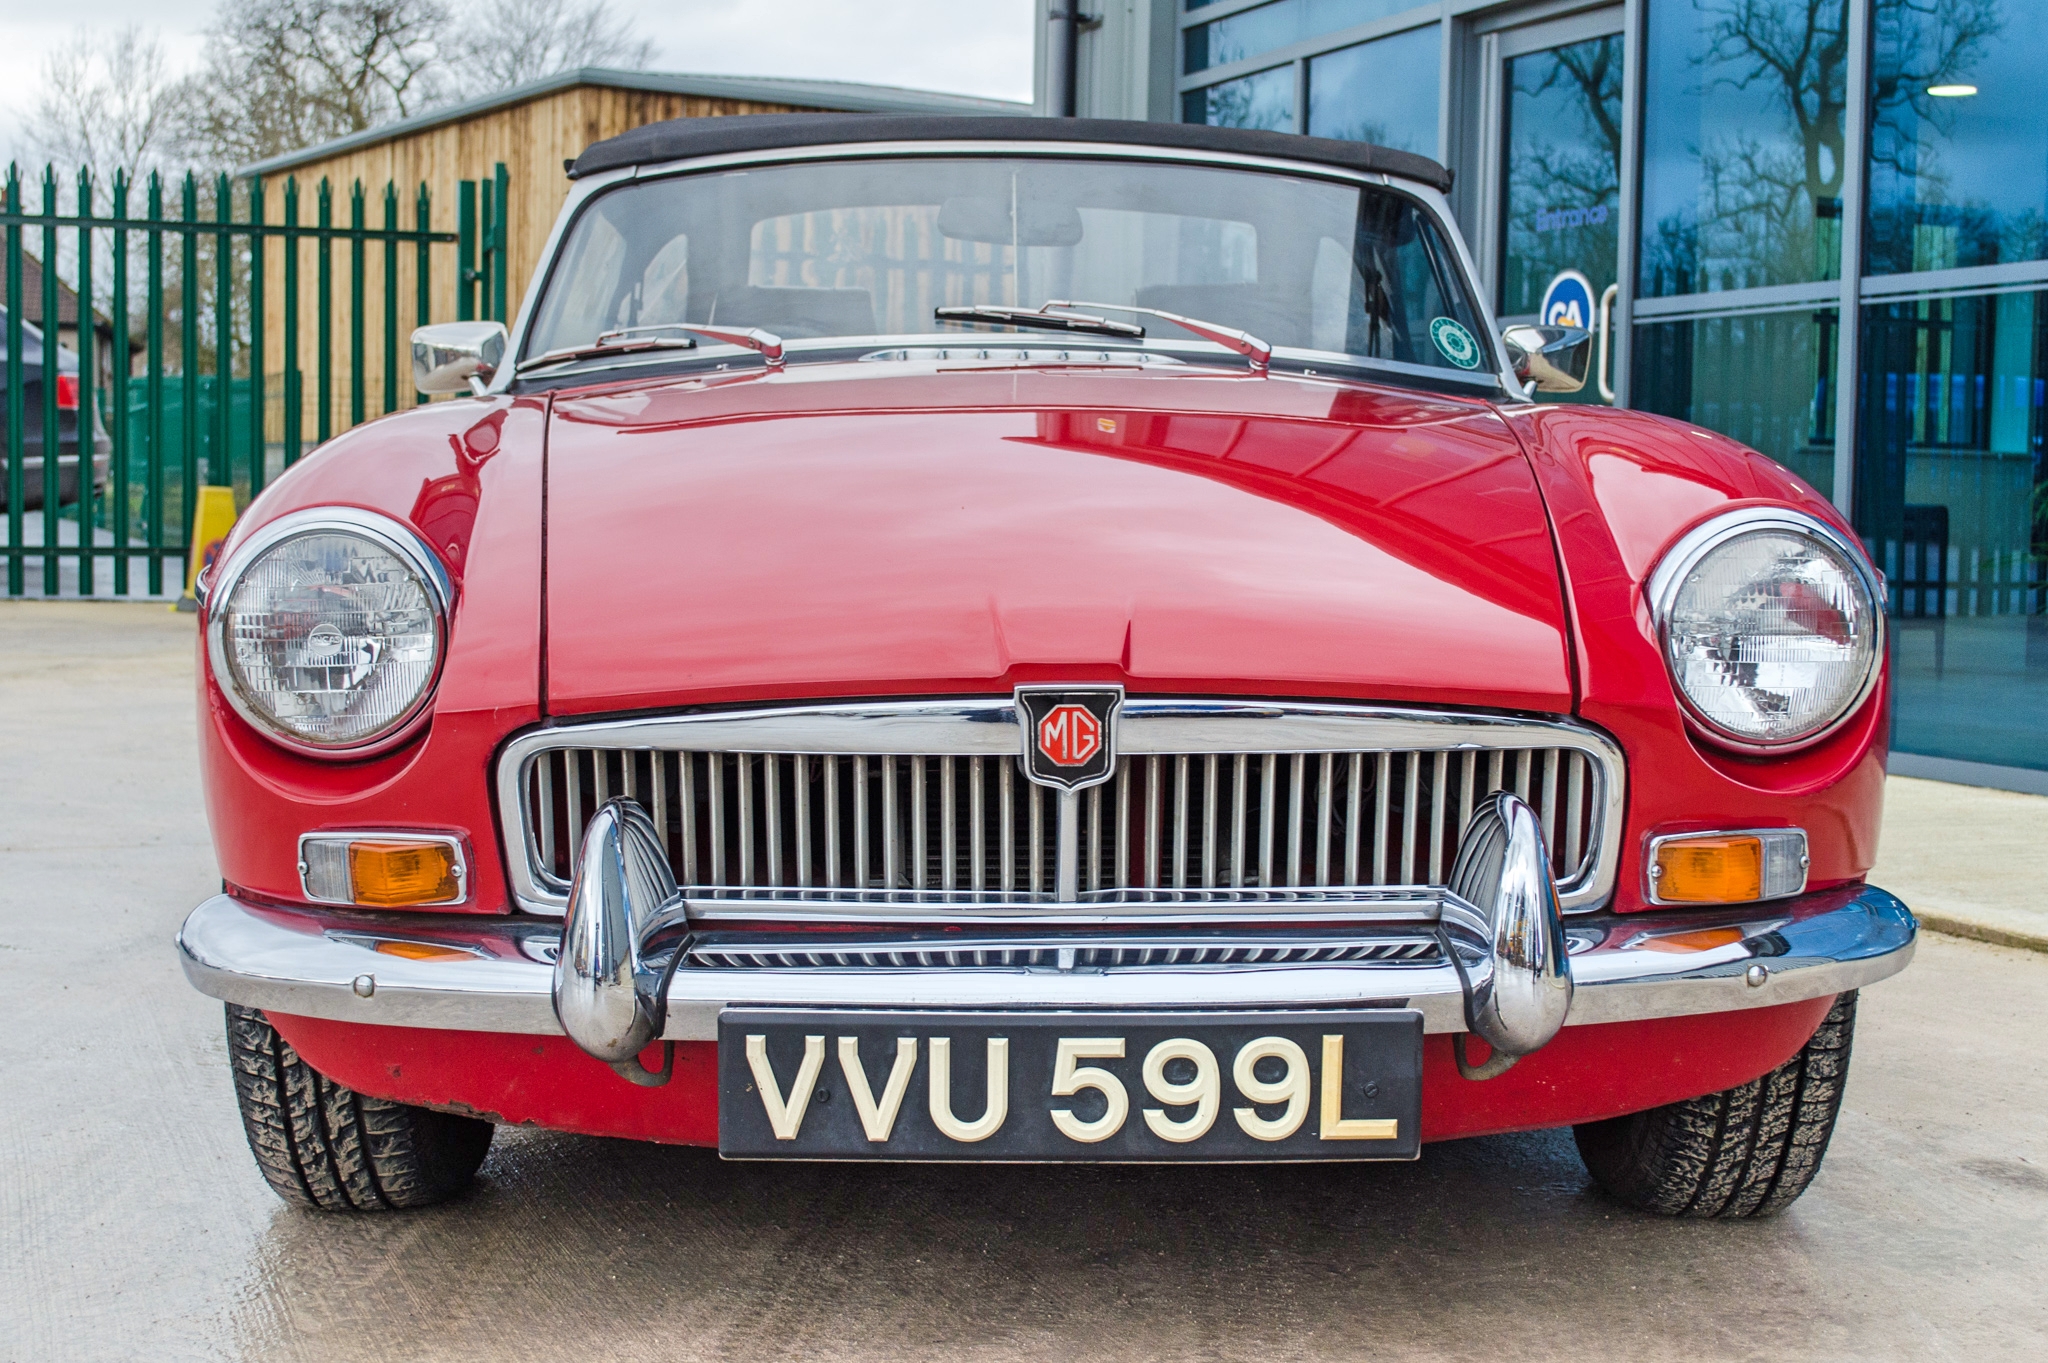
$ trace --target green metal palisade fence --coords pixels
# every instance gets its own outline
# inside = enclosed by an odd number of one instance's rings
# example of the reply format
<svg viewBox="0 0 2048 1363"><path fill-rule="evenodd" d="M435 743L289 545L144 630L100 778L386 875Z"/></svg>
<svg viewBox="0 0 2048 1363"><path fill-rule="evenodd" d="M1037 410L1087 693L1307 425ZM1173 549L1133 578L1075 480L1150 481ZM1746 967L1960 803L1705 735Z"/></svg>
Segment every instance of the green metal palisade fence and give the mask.
<svg viewBox="0 0 2048 1363"><path fill-rule="evenodd" d="M426 401L410 387L409 328L433 321L437 279L453 280L455 317L506 319L507 175L501 164L492 180L459 182L457 231L435 231L428 185L409 195L409 224L395 183L376 196L381 224L367 224L370 199L360 181L345 189L347 226L334 224L336 187L284 181L279 214L262 179L117 175L109 188L78 172L73 213L62 212L58 175L46 166L32 207L18 166L8 167L0 209L5 235L4 545L7 595L175 595L182 587L198 490L204 484L231 485L239 508L319 442L369 417ZM75 501L62 496L59 460L40 458L35 442L75 407L78 419L93 414L105 478L79 476ZM74 385L61 385L59 346L42 345L39 362L25 363L24 282L33 277L43 319L58 318L65 289L78 292ZM345 373L337 372L337 336L345 334ZM336 298L337 265L347 273L346 292Z"/></svg>

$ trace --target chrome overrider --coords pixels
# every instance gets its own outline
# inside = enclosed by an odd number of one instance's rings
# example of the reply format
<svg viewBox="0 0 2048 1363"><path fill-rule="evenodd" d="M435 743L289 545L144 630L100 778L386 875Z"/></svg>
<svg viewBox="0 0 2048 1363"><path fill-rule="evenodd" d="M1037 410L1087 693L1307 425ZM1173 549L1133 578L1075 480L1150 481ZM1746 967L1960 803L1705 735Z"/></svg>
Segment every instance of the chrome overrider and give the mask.
<svg viewBox="0 0 2048 1363"><path fill-rule="evenodd" d="M653 1041L713 1041L720 1010L732 1004L914 1008L1409 1007L1422 1013L1426 1032L1479 1035L1496 1051L1481 1071L1538 1049L1565 1027L1766 1007L1831 995L1890 977L1910 961L1918 928L1905 906L1881 888L1854 884L1739 908L1559 917L1555 892L1534 842L1535 815L1513 794L1502 793L1476 810L1460 845L1452 888L1438 893L1434 910L1398 925L1372 921L1358 934L1433 934L1439 950L1364 960L1238 951L1224 963L1156 961L1104 968L1073 965L1118 932L1071 930L1056 936L1079 950L1054 953L1061 965L902 963L890 952L870 964L737 968L691 957L694 928L637 806L621 800L602 807L587 828L586 858L567 919L271 907L217 895L192 911L178 937L183 969L197 989L232 1003L297 1015L397 1026L571 1036L584 1049L639 1082L657 1082L633 1058ZM1319 923L1311 938L1328 941L1330 925Z"/></svg>
<svg viewBox="0 0 2048 1363"><path fill-rule="evenodd" d="M1476 808L1461 841L1439 920L1463 988L1468 1029L1506 1058L1535 1052L1553 1038L1566 1021L1573 995L1573 977L1561 910L1540 822L1530 806L1510 792L1498 792ZM1465 1064L1461 1042L1458 1061Z"/></svg>
<svg viewBox="0 0 2048 1363"><path fill-rule="evenodd" d="M592 816L584 835L584 855L573 886L553 974L552 1005L564 1032L589 1054L638 1082L642 1074L635 1057L661 1035L666 1011L665 985L682 953L672 951L662 965L650 960L657 935L683 919L678 888L654 824L638 803L621 798L607 802Z"/></svg>

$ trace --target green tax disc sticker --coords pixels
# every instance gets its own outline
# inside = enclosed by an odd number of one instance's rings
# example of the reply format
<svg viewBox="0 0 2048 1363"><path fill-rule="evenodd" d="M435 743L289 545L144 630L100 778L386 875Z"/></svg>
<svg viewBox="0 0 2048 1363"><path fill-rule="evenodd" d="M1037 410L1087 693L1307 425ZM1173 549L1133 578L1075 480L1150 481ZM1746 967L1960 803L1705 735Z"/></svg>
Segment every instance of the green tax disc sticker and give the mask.
<svg viewBox="0 0 2048 1363"><path fill-rule="evenodd" d="M1438 349L1451 364L1465 370L1477 369L1482 361L1482 351L1472 333L1456 320L1446 317L1438 317L1431 322L1429 327L1431 338Z"/></svg>

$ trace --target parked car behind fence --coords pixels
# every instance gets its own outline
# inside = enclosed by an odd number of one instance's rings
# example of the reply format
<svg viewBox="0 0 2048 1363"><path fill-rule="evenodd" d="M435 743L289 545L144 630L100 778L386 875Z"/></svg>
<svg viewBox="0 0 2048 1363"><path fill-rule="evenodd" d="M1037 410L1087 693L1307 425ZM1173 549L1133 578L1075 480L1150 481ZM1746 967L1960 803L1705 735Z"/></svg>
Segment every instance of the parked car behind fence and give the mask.
<svg viewBox="0 0 2048 1363"><path fill-rule="evenodd" d="M19 482L25 511L43 507L47 491L45 475L44 340L41 329L23 321L21 371L23 375L21 464ZM60 345L57 352L58 374L56 402L58 414L58 505L70 505L78 502L80 393L78 356ZM6 363L6 309L0 305L0 469L4 469L8 448L8 416L11 405L6 400L9 367ZM91 422L93 446L93 484L96 489L105 485L111 445L96 411ZM14 477L0 478L0 509L8 508Z"/></svg>

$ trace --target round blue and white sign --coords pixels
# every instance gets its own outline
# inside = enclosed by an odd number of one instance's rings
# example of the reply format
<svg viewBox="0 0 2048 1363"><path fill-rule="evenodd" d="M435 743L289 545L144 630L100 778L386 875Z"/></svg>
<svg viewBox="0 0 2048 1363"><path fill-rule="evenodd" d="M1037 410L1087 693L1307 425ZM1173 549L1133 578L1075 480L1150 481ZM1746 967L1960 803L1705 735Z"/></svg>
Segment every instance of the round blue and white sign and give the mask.
<svg viewBox="0 0 2048 1363"><path fill-rule="evenodd" d="M1484 358L1481 347L1470 331L1457 321L1447 317L1437 317L1430 324L1429 330L1433 341L1441 354L1454 366L1468 370L1477 369Z"/></svg>
<svg viewBox="0 0 2048 1363"><path fill-rule="evenodd" d="M1553 278L1543 296L1539 311L1539 325L1562 326L1591 331L1595 312L1595 296L1591 282L1582 272L1566 269Z"/></svg>

